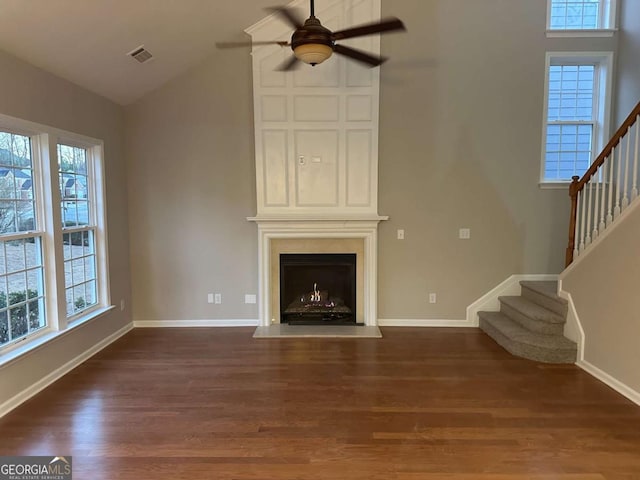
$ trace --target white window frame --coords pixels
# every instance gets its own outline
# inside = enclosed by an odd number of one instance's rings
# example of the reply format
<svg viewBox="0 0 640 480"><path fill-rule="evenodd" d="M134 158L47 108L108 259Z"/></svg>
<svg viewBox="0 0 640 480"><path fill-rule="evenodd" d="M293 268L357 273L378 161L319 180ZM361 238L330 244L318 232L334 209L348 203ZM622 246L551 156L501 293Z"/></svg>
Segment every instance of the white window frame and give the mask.
<svg viewBox="0 0 640 480"><path fill-rule="evenodd" d="M109 282L106 213L106 201L104 151L102 140L65 131L44 125L0 114L0 130L31 137L34 191L39 193L41 201L36 204L35 215L38 221L36 233L41 234L43 274L47 326L16 341L0 347L0 366L83 324L96 318L115 307L111 303ZM94 196L93 207L95 230L96 276L97 304L84 310L78 315L67 317L65 289L62 216L60 211L61 199L58 172L57 143L76 146L87 149L87 159L90 163L93 176L93 187L88 194Z"/></svg>
<svg viewBox="0 0 640 480"><path fill-rule="evenodd" d="M566 37L612 37L617 30L616 26L617 18L617 4L618 0L601 0L599 7L599 17L598 19L599 27L595 29L567 29L551 28L551 14L552 0L547 0L546 36L549 38Z"/></svg>
<svg viewBox="0 0 640 480"><path fill-rule="evenodd" d="M66 134L57 138L55 165L56 170L55 182L57 187L59 181L58 176L59 168L57 154L57 145L62 144L86 150L87 172L88 181L87 188L87 198L90 208L90 217L93 221L89 227L95 232L94 243L96 266L96 293L98 301L95 305L85 309L78 313L67 317L67 321L71 323L78 320L82 321L88 314L105 306L100 302L100 298L109 298L108 279L108 269L106 243L106 209L104 181L104 168L102 160L104 156L102 142L88 141L86 137L75 135ZM66 228L62 226L62 233L67 232ZM62 202L58 202L58 210ZM62 217L59 224L62 225Z"/></svg>
<svg viewBox="0 0 640 480"><path fill-rule="evenodd" d="M540 175L540 184L541 188L565 188L570 181L546 180L545 175L547 136L549 98L549 74L551 65L581 65L588 64L595 65L594 92L595 105L594 126L592 140L592 156L590 163L600 154L610 137L610 124L612 104L613 64L613 52L547 52L545 63L544 98ZM587 124L592 122L583 122Z"/></svg>

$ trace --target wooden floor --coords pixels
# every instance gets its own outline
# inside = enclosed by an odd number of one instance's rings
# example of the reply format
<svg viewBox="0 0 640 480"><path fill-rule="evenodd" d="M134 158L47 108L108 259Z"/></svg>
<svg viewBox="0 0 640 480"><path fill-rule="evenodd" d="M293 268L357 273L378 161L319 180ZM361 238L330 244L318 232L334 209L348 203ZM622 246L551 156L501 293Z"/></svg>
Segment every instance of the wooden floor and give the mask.
<svg viewBox="0 0 640 480"><path fill-rule="evenodd" d="M384 339L252 339L253 328L230 329L136 329L0 420L0 454L73 455L74 480L217 479L329 479L334 480L509 479L640 479L640 408L576 367L544 365L512 357L477 329L439 329L383 328Z"/></svg>

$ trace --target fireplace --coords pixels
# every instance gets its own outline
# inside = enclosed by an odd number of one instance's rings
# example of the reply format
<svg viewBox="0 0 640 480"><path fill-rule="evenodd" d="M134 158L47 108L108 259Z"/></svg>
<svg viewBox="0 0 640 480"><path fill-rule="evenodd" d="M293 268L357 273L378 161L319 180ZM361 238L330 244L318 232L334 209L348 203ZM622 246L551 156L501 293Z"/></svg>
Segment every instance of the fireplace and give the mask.
<svg viewBox="0 0 640 480"><path fill-rule="evenodd" d="M368 217L363 215L359 217L332 219L328 217L300 219L293 216L268 218L253 217L249 219L258 223L259 305L260 326L267 326L280 323L282 319L281 309L280 256L286 254L355 254L355 309L353 309L356 325L377 326L377 294L376 290L377 266L377 227L379 222L388 218L376 216ZM320 283L309 278L294 295L313 292L313 283Z"/></svg>
<svg viewBox="0 0 640 480"><path fill-rule="evenodd" d="M356 253L291 253L289 254L280 254L280 323L312 325L333 324L356 324Z"/></svg>

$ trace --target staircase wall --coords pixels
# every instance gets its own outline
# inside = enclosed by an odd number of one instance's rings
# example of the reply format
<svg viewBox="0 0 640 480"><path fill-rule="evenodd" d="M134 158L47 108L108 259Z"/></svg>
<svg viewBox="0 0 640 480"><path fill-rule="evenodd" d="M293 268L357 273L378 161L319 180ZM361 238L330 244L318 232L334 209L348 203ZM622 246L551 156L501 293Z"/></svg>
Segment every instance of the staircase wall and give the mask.
<svg viewBox="0 0 640 480"><path fill-rule="evenodd" d="M596 244L560 275L561 290L571 295L579 321L584 332L584 347L580 364L610 385L640 404L640 316L640 255L639 251L640 227L640 201L636 201Z"/></svg>

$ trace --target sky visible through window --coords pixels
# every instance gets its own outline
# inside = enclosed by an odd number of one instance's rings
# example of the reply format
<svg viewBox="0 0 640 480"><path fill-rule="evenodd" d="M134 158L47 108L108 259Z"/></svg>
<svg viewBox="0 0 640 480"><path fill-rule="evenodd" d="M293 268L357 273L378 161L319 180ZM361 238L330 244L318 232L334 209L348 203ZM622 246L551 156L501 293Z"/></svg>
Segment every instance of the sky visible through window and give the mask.
<svg viewBox="0 0 640 480"><path fill-rule="evenodd" d="M603 0L552 0L551 4L550 21L550 28L561 30L572 30L595 29L602 28L599 21Z"/></svg>
<svg viewBox="0 0 640 480"><path fill-rule="evenodd" d="M549 83L548 118L546 142L545 173L545 180L569 181L573 175L582 175L591 163L595 119L594 112L595 65L551 65L549 73Z"/></svg>

